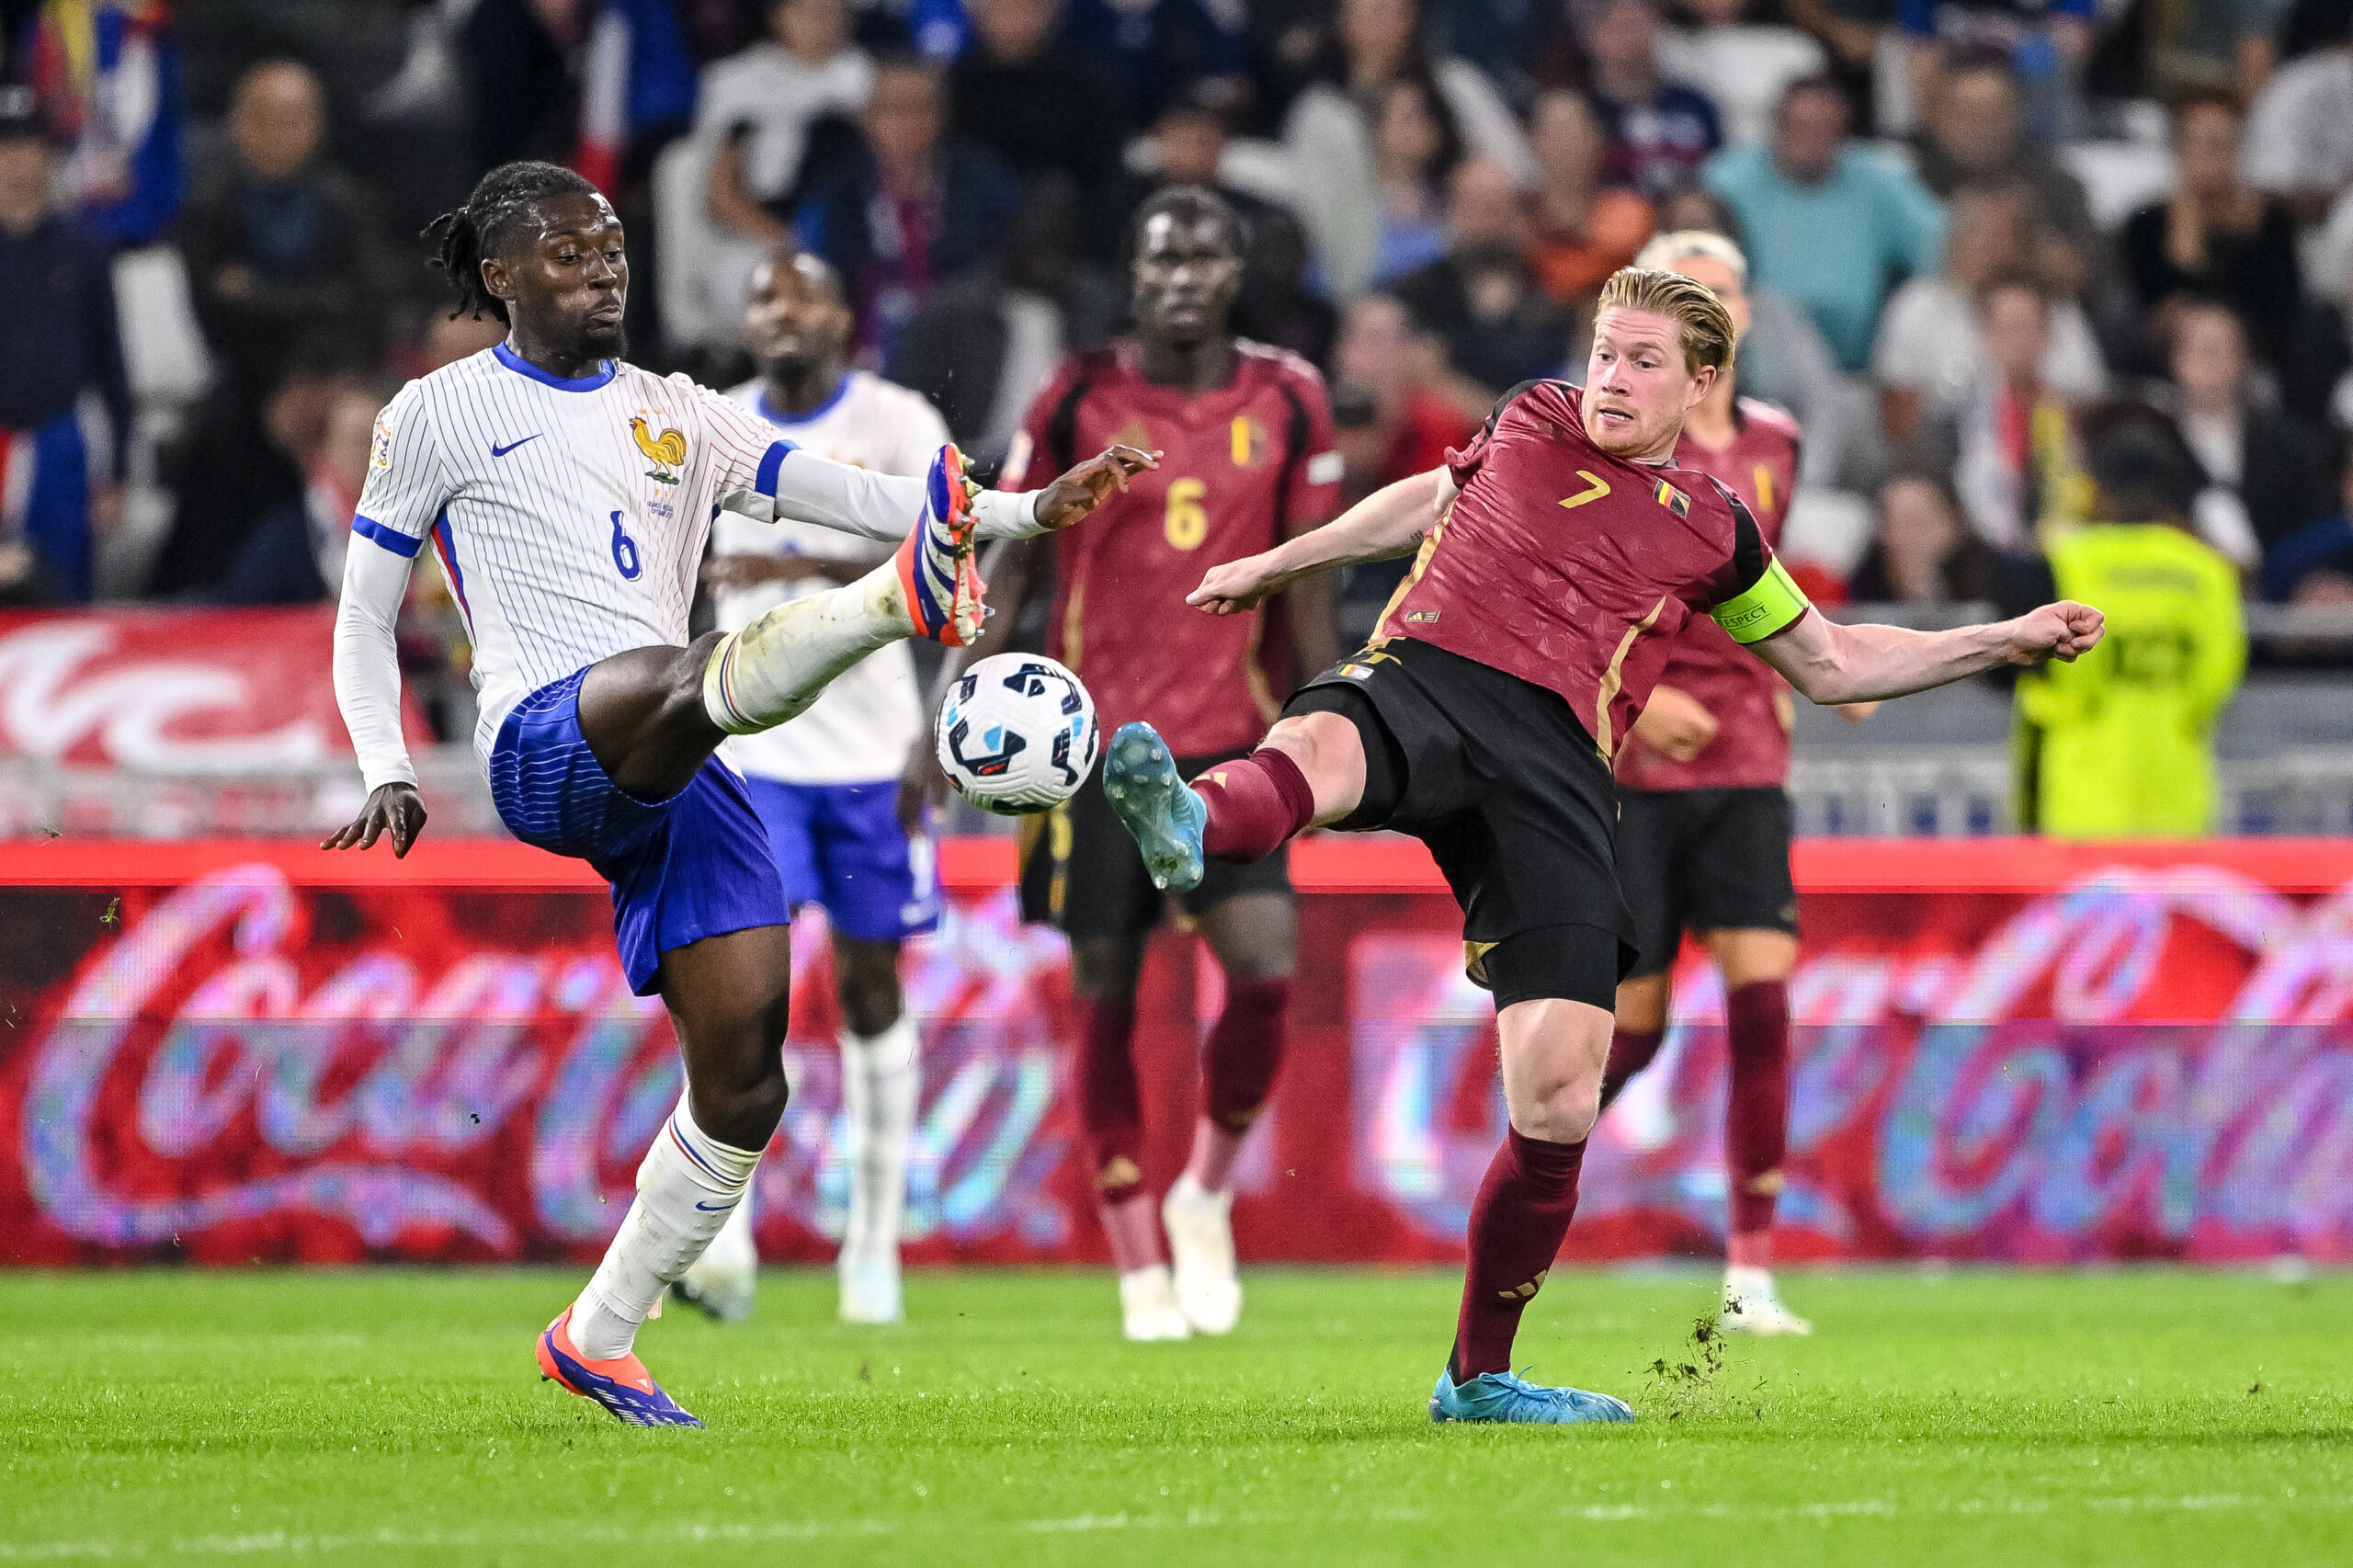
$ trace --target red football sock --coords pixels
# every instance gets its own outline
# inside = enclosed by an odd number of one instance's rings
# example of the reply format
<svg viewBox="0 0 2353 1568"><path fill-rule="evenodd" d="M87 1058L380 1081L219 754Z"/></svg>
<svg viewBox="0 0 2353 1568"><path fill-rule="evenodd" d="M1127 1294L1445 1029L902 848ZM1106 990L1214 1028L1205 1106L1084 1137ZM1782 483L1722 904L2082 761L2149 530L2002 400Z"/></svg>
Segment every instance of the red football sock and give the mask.
<svg viewBox="0 0 2353 1568"><path fill-rule="evenodd" d="M1586 1143L1563 1144L1528 1138L1512 1130L1492 1160L1471 1212L1468 1238L1469 1258L1451 1367L1456 1382L1485 1373L1510 1370L1512 1344L1524 1308L1540 1289L1559 1251L1575 1210L1578 1174Z"/></svg>
<svg viewBox="0 0 2353 1568"><path fill-rule="evenodd" d="M1118 1201L1142 1181L1140 1093L1131 1044L1137 1006L1132 997L1115 999L1074 997L1081 1029L1079 1080L1081 1119L1093 1157L1096 1187L1106 1203Z"/></svg>
<svg viewBox="0 0 2353 1568"><path fill-rule="evenodd" d="M1267 857L1309 824L1314 815L1313 791L1295 761L1281 750L1268 746L1237 761L1215 765L1192 781L1192 787L1209 807L1202 850L1210 859L1249 864Z"/></svg>
<svg viewBox="0 0 2353 1568"><path fill-rule="evenodd" d="M1234 1161L1244 1139L1269 1096L1281 1062L1285 1041L1285 1017L1290 983L1288 979L1228 981L1224 1007L1205 1045L1202 1067L1203 1110L1187 1172L1206 1190L1221 1191L1230 1186Z"/></svg>
<svg viewBox="0 0 2353 1568"><path fill-rule="evenodd" d="M1599 1105L1606 1111L1631 1078L1649 1065L1660 1048L1665 1030L1631 1030L1620 1028L1614 1032L1603 1076Z"/></svg>
<svg viewBox="0 0 2353 1568"><path fill-rule="evenodd" d="M1726 998L1731 1076L1725 1148L1730 1199L1730 1230L1734 1237L1770 1233L1782 1180L1781 1167L1786 1147L1789 1087L1789 1014L1785 982L1756 982L1733 990Z"/></svg>

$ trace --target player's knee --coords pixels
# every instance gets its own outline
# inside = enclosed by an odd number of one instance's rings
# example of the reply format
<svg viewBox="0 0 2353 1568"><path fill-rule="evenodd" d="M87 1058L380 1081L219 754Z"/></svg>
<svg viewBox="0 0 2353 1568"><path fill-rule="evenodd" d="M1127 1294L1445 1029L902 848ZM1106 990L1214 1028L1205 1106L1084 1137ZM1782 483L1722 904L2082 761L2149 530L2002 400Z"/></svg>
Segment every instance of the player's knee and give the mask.
<svg viewBox="0 0 2353 1568"><path fill-rule="evenodd" d="M779 1125L789 1101L789 1085L779 1054L771 1052L768 1070L730 1082L711 1082L709 1075L693 1086L695 1121L713 1138L737 1149L764 1149Z"/></svg>
<svg viewBox="0 0 2353 1568"><path fill-rule="evenodd" d="M1118 999L1133 995L1138 983L1142 954L1141 941L1119 937L1076 937L1071 942L1072 986L1079 995L1096 999Z"/></svg>
<svg viewBox="0 0 2353 1568"><path fill-rule="evenodd" d="M865 1038L879 1036L896 1023L904 1008L897 967L895 945L875 942L836 943L837 991L845 1025L851 1033Z"/></svg>
<svg viewBox="0 0 2353 1568"><path fill-rule="evenodd" d="M1529 1103L1510 1110L1510 1125L1523 1136L1558 1144L1584 1142L1590 1134L1598 1115L1600 1084L1597 1077L1562 1085L1530 1097Z"/></svg>

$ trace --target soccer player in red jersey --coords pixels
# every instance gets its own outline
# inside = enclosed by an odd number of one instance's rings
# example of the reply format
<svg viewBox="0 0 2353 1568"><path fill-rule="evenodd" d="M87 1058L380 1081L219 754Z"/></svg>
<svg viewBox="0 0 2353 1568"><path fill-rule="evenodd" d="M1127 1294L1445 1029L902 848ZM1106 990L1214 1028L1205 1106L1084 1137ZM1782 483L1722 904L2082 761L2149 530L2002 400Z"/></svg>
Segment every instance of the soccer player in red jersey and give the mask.
<svg viewBox="0 0 2353 1568"><path fill-rule="evenodd" d="M1657 1052L1665 1032L1672 967L1686 927L1703 939L1724 976L1731 1078L1725 1140L1730 1215L1723 1327L1763 1334L1809 1334L1812 1326L1782 1307L1770 1275L1772 1227L1786 1139L1789 1079L1787 983L1796 958L1796 894L1790 869L1791 810L1784 787L1790 762L1790 700L1785 682L1707 618L1693 617L1672 642L1664 672L1614 764L1620 789L1616 862L1640 957L1616 993L1616 1028L1600 1091L1603 1110ZM1710 475L1747 506L1768 547L1777 545L1798 472L1801 430L1774 405L1738 397L1728 368L1688 415L1674 454L1677 465ZM1747 329L1746 264L1738 247L1721 234L1688 230L1654 238L1636 264L1689 276L1715 293L1739 332Z"/></svg>
<svg viewBox="0 0 2353 1568"><path fill-rule="evenodd" d="M1433 1419L1552 1423L1632 1419L1632 1411L1611 1396L1526 1382L1510 1372L1512 1338L1565 1237L1612 1033L1615 991L1637 956L1615 872L1613 756L1656 686L1678 632L1703 613L1816 702L1849 703L1927 689L1997 665L2076 658L2100 639L2099 611L2063 602L2001 623L1934 632L1833 623L1813 610L1773 555L1747 506L1709 476L1673 465L1685 417L1731 366L1736 331L1722 302L1697 281L1660 270L1626 268L1612 276L1600 297L1585 389L1541 380L1506 392L1480 435L1439 469L1383 488L1325 527L1210 572L1189 599L1213 614L1238 613L1313 573L1419 550L1369 648L1302 687L1257 751L1188 785L1151 725L1133 723L1114 735L1104 762L1104 790L1159 881L1179 891L1197 885L1205 861L1252 862L1310 825L1401 829L1425 840L1464 910L1467 966L1495 994L1508 1131L1470 1211L1467 1275L1453 1348L1431 1397Z"/></svg>
<svg viewBox="0 0 2353 1568"><path fill-rule="evenodd" d="M1030 470L1060 472L1060 458L1106 431L1149 432L1162 463L1097 515L1078 547L999 552L986 565L995 618L971 656L995 653L1009 637L1026 593L1051 579L1047 649L1085 680L1106 728L1153 713L1185 778L1246 755L1279 711L1293 648L1306 669L1321 669L1337 653L1326 583L1287 597L1287 616L1199 617L1184 600L1205 563L1263 551L1328 519L1337 509L1341 462L1322 378L1296 355L1231 336L1226 321L1243 273L1241 226L1226 202L1205 189L1176 187L1149 198L1134 220L1133 339L1065 360L1036 400L1006 466L1004 483ZM1068 933L1080 1029L1079 1096L1103 1221L1120 1275L1124 1332L1132 1340L1227 1333L1241 1310L1229 1219L1233 1165L1245 1135L1269 1096L1281 1057L1296 925L1284 855L1212 868L1181 899L1227 976L1223 1009L1202 1051L1202 1101L1188 1163L1155 1217L1141 1168L1142 1113L1131 1043L1143 945L1165 902L1094 778L1072 800L1032 824L1023 849L1024 913ZM913 765L920 775L937 770L926 744ZM1175 1269L1162 1260L1164 1225Z"/></svg>

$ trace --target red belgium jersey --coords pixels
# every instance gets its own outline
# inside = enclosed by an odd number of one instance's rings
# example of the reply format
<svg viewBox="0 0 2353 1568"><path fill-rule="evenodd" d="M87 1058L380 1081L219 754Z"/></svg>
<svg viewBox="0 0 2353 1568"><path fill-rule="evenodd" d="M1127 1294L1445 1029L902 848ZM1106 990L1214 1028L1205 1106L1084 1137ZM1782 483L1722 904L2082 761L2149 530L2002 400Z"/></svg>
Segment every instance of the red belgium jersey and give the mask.
<svg viewBox="0 0 2353 1568"><path fill-rule="evenodd" d="M1211 566L1262 551L1336 513L1341 467L1324 382L1311 364L1288 351L1237 339L1233 370L1225 386L1198 396L1144 380L1132 342L1065 359L1034 403L1004 469L1006 489L1051 475L1116 442L1163 452L1160 468L1136 476L1079 525L1053 536L1055 579L1048 652L1079 675L1092 694L1104 733L1133 719L1150 719L1178 757L1245 749L1261 739L1289 689L1289 674L1262 667L1263 613L1213 618L1184 602Z"/></svg>
<svg viewBox="0 0 2353 1568"><path fill-rule="evenodd" d="M1687 692L1710 711L1720 726L1714 740L1689 762L1677 762L1635 738L1620 751L1616 775L1627 786L1649 791L1723 788L1779 788L1786 782L1790 756L1791 699L1778 673L1735 642L1710 619L1695 617L1674 642L1661 682ZM1735 438L1722 450L1709 451L1686 434L1675 450L1677 464L1712 475L1747 504L1768 546L1777 547L1799 465L1801 432L1794 419L1772 404L1741 398L1734 405Z"/></svg>
<svg viewBox="0 0 2353 1568"><path fill-rule="evenodd" d="M1608 761L1660 677L1672 642L1691 619L1738 600L1750 603L1772 564L1772 552L1745 506L1706 474L1673 466L1633 463L1610 456L1593 442L1582 424L1580 389L1548 379L1506 392L1478 437L1448 459L1460 494L1423 545L1413 572L1385 610L1375 643L1397 637L1426 642L1560 693ZM1759 634L1785 624L1796 614L1779 600L1745 622Z"/></svg>

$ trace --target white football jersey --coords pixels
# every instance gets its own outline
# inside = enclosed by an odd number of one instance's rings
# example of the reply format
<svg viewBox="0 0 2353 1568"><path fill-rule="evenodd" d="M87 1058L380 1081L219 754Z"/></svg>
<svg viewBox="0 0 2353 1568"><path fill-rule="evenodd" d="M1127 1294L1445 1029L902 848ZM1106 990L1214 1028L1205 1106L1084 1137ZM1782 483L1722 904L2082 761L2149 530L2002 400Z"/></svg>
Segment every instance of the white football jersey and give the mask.
<svg viewBox="0 0 2353 1568"><path fill-rule="evenodd" d="M722 751L740 770L757 777L798 784L867 783L896 778L926 723L911 652L903 641L885 646L838 676L803 714L774 729L727 740ZM949 434L941 416L922 395L862 370L852 369L826 403L804 415L781 415L765 401L761 381L748 381L727 395L776 426L775 432L811 454L887 474L920 479ZM767 525L728 511L713 522L712 552L801 555L845 562L851 576L889 557L870 541L789 518ZM716 606L719 628L733 631L790 598L834 587L826 578L812 577L719 595Z"/></svg>
<svg viewBox="0 0 2353 1568"><path fill-rule="evenodd" d="M777 469L794 444L764 419L681 375L665 378L608 359L595 375L566 381L529 365L501 344L408 383L381 415L354 530L402 556L415 557L428 538L469 627L480 716L474 741L485 763L504 718L524 696L599 660L642 646L686 644L698 571L711 517L723 496L753 490L774 494Z"/></svg>

